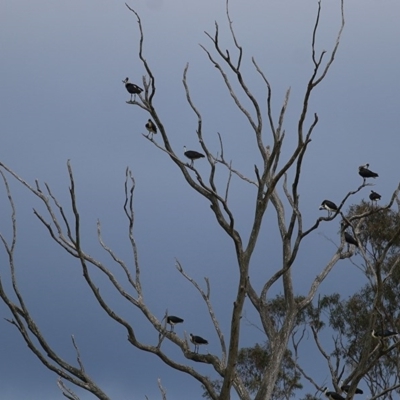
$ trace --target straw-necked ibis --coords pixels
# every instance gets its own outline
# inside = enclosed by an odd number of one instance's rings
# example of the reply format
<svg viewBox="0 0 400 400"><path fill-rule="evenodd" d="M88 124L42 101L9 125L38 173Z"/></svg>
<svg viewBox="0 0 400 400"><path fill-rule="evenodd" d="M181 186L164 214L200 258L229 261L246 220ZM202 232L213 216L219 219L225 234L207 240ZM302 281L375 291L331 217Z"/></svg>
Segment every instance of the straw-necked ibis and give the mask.
<svg viewBox="0 0 400 400"><path fill-rule="evenodd" d="M148 121L145 125L145 127L148 131L150 133L146 136L149 136L151 133L151 139L153 139L153 135L156 134L157 134L157 128L156 126L151 119L148 119Z"/></svg>
<svg viewBox="0 0 400 400"><path fill-rule="evenodd" d="M206 157L203 154L193 150L188 150L187 151L186 146L184 146L184 154L187 158L191 160L191 162L190 166L193 166L195 160Z"/></svg>
<svg viewBox="0 0 400 400"><path fill-rule="evenodd" d="M381 195L376 192L372 190L371 191L371 192L369 196L369 197L371 201L375 201L376 203L376 201L381 199Z"/></svg>
<svg viewBox="0 0 400 400"><path fill-rule="evenodd" d="M326 386L323 391L323 392L328 399L333 400L346 400L341 395L335 392L331 392L330 390L328 393L328 389Z"/></svg>
<svg viewBox="0 0 400 400"><path fill-rule="evenodd" d="M207 345L208 343L208 341L203 338L199 336L194 335L190 333L190 341L194 344L195 348L195 352L198 353L200 344L201 345ZM197 348L197 352L196 350Z"/></svg>
<svg viewBox="0 0 400 400"><path fill-rule="evenodd" d="M328 212L328 216L330 216L332 212L337 212L338 210L338 206L337 208L336 204L329 200L324 200L321 204L319 208L319 210L327 210Z"/></svg>
<svg viewBox="0 0 400 400"><path fill-rule="evenodd" d="M375 331L374 328L371 332L371 334L374 338L379 339L386 339L399 335L399 333L394 331L386 330L381 330Z"/></svg>
<svg viewBox="0 0 400 400"><path fill-rule="evenodd" d="M375 178L379 176L378 174L369 170L369 164L366 164L359 167L359 175L364 178L364 183L366 178Z"/></svg>
<svg viewBox="0 0 400 400"><path fill-rule="evenodd" d="M354 246L359 247L357 240L351 235L347 232L345 231L344 233L345 241L349 244L356 245Z"/></svg>
<svg viewBox="0 0 400 400"><path fill-rule="evenodd" d="M175 331L174 330L174 327L176 324L184 322L185 321L181 318L176 316L169 315L171 316L167 316L166 322L171 326L171 332Z"/></svg>
<svg viewBox="0 0 400 400"><path fill-rule="evenodd" d="M132 97L134 94L136 98L136 94L139 94L144 90L135 84L130 82L128 76L126 79L122 81L125 85L127 91L131 94L131 97L130 101L132 102Z"/></svg>
<svg viewBox="0 0 400 400"><path fill-rule="evenodd" d="M342 385L341 388L341 390L347 393L348 393L349 389L350 389L350 385ZM363 391L361 389L357 388L356 387L355 394L363 394Z"/></svg>

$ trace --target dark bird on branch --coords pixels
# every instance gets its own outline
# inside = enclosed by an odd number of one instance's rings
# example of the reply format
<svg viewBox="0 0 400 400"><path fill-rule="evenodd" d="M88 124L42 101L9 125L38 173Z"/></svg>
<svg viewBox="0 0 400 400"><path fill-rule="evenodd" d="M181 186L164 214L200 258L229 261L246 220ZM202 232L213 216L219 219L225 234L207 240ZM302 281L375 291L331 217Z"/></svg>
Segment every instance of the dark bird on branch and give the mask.
<svg viewBox="0 0 400 400"><path fill-rule="evenodd" d="M188 150L187 151L186 146L184 146L184 154L187 158L191 160L191 162L190 166L193 166L195 160L206 157L203 154L193 150Z"/></svg>
<svg viewBox="0 0 400 400"><path fill-rule="evenodd" d="M321 204L319 208L319 210L324 210L324 209L328 211L328 216L330 216L332 212L334 212L338 211L338 206L337 208L336 204L329 200L324 200Z"/></svg>
<svg viewBox="0 0 400 400"><path fill-rule="evenodd" d="M345 241L349 244L356 245L354 246L359 247L358 243L354 237L347 232L345 231L344 233Z"/></svg>
<svg viewBox="0 0 400 400"><path fill-rule="evenodd" d="M201 345L207 345L208 343L208 341L203 338L199 336L196 336L190 333L190 341L194 344L195 348L195 352L198 353L200 344ZM196 350L197 348L197 352Z"/></svg>
<svg viewBox="0 0 400 400"><path fill-rule="evenodd" d="M157 134L157 128L155 124L153 123L151 119L148 119L148 121L145 126L149 133L147 136L149 136L151 133L151 139L153 139L153 135L156 134Z"/></svg>
<svg viewBox="0 0 400 400"><path fill-rule="evenodd" d="M128 76L126 79L122 81L125 85L127 91L131 94L131 98L130 100L132 103L132 95L135 95L136 98L136 94L139 94L144 90L135 84L130 82Z"/></svg>
<svg viewBox="0 0 400 400"><path fill-rule="evenodd" d="M341 390L347 393L348 393L349 389L350 389L350 385L343 385L342 387L341 385ZM355 394L363 394L363 391L361 389L357 388L356 389Z"/></svg>
<svg viewBox="0 0 400 400"><path fill-rule="evenodd" d="M386 330L381 331L381 330L378 331L372 330L371 333L372 336L377 339L385 339L399 335L399 333L394 331Z"/></svg>
<svg viewBox="0 0 400 400"><path fill-rule="evenodd" d="M369 168L369 164L366 164L359 167L359 175L364 178L364 183L366 178L375 178L379 176L378 174L368 169Z"/></svg>
<svg viewBox="0 0 400 400"><path fill-rule="evenodd" d="M328 399L333 400L346 400L341 395L335 392L329 392L327 391L328 389L326 386L323 391L323 392Z"/></svg>
<svg viewBox="0 0 400 400"><path fill-rule="evenodd" d="M167 320L166 321L171 327L171 332L175 331L174 330L174 327L176 324L184 322L184 320L183 319L176 316L167 316Z"/></svg>
<svg viewBox="0 0 400 400"><path fill-rule="evenodd" d="M372 190L371 191L371 195L370 193L369 197L371 201L376 201L381 199L381 195L376 192Z"/></svg>

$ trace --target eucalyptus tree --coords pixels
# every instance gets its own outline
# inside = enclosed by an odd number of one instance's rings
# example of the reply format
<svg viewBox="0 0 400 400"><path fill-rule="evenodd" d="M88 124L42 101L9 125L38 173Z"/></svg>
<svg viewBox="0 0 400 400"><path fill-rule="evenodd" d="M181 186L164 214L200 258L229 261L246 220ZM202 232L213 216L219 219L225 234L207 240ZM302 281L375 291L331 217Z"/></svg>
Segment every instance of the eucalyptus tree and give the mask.
<svg viewBox="0 0 400 400"><path fill-rule="evenodd" d="M400 329L400 313L398 305L400 301L400 268L400 201L396 199L397 210L365 201L351 206L345 218L351 225L356 227L354 232L360 244L361 258L351 262L365 275L365 283L346 300L338 293L321 295L315 305L311 305L307 311L307 319L317 348L328 366L335 391L341 394L343 386L349 385L349 398L354 395L357 387L361 382L367 385L370 392L370 399L384 398L391 399L397 398L400 392L400 371L399 367L400 347L399 335ZM371 331L378 332L390 331L399 334L384 338L374 338ZM303 370L299 368L304 377L313 382L316 389L320 390L319 383ZM330 347L322 343L321 338L326 337L328 330L333 339Z"/></svg>
<svg viewBox="0 0 400 400"><path fill-rule="evenodd" d="M240 399L268 400L277 398L276 391L288 361L290 340L304 312L311 304L319 288L338 261L351 257L356 250L347 246L342 234L340 244L316 276L309 279L307 293L302 297L296 296L292 269L301 248L320 225L340 218L345 201L369 184L364 181L358 188L346 194L335 212L326 217L318 217L310 227L304 227L299 199L301 174L305 157L319 119L317 114L310 111L312 96L328 74L334 62L345 24L343 0L338 5L338 32L331 50L318 52L316 46L321 14L321 1L317 5L315 21L310 33L311 68L302 98L296 127L294 149L282 151L286 142L286 114L291 94L288 88L277 116L272 112L276 105L272 90L272 85L255 58L251 59L253 70L263 88L263 95L259 98L249 89L247 74L243 72L244 51L233 28L227 0L226 13L233 50L224 50L220 42L220 29L216 22L214 33L205 33L211 44L211 48L201 45L206 57L219 74L239 113L244 116L248 124L248 137L258 153L261 162L254 164L254 176L248 176L227 159L222 135L218 135L220 148L215 152L209 144L209 136L204 132L202 114L191 93L188 75L189 64L183 70L183 84L188 104L196 119L196 135L209 170L208 175L202 174L195 162L189 164L171 144L171 137L155 104L157 96L157 80L152 68L152 62L146 58L145 35L139 14L127 5L137 23L139 34L138 60L146 72L142 80L142 88L127 103L142 110L155 127L149 131L158 135L143 135L155 149L166 154L189 187L208 202L216 223L231 241L236 259L237 280L235 297L230 311L230 326L226 332L220 325L210 297L212 283L207 277L205 289L189 275L180 261L176 262L177 271L190 283L203 299L219 341L220 354L204 354L192 351L187 334L182 337L166 328L167 312L163 319L153 313L144 300L138 249L134 233L135 214L134 209L135 180L130 170L126 169L124 214L127 222L129 240L133 255L132 262L121 259L103 240L101 225L97 227L100 246L116 265L110 265L90 255L82 241L82 220L77 201L78 193L72 168L68 162L71 216L47 184L29 183L7 166L0 162L5 191L11 208L12 239L8 241L4 234L0 236L9 261L9 268L12 284L11 293L0 278L0 296L12 315L8 320L19 332L29 348L44 365L60 377L59 385L64 395L71 400L79 397L66 382L85 390L102 400L110 399L101 386L88 375L74 337L72 342L78 356L75 364L66 361L49 343L32 316L19 286L16 273L15 248L17 233L15 204L9 183L10 179L19 182L43 203L45 213L34 210L34 214L47 230L50 236L62 249L79 262L84 279L99 305L112 320L126 330L129 343L136 348L153 355L171 368L189 375L202 386L211 399L228 400L234 391ZM259 369L256 386L249 385L239 362L241 357L246 357L246 350L241 350L239 345L242 329L242 315L247 298L258 316L261 329L266 335L268 362L264 369ZM259 239L267 210L275 214L280 241L281 259L273 266L266 263L267 278L258 290L259 282L250 274L250 265L256 248L264 249ZM97 284L96 278L99 274L104 276L111 287L134 308L140 311L158 334L158 341L141 340L136 332L140 329L112 308ZM254 202L249 234L241 230L231 203L231 184L235 179L249 186ZM353 381L358 382L369 370L370 363L366 358L370 353L366 352L361 355L363 367L353 371ZM345 218L345 223L357 233L360 225L371 212ZM221 385L215 385L213 379L194 366L194 362L206 364L220 377ZM271 292L278 287L282 290L279 311L270 308ZM164 351L166 341L175 346L181 353L180 361ZM381 275L368 267L377 284L381 284ZM223 170L228 178L222 183L215 175ZM111 270L116 266L121 270L123 278L118 279ZM292 389L300 387L297 375L294 375ZM390 208L397 196L396 191L386 208ZM166 399L166 393L159 382L162 397ZM374 308L379 307L381 297L374 302ZM266 97L266 108L262 101Z"/></svg>

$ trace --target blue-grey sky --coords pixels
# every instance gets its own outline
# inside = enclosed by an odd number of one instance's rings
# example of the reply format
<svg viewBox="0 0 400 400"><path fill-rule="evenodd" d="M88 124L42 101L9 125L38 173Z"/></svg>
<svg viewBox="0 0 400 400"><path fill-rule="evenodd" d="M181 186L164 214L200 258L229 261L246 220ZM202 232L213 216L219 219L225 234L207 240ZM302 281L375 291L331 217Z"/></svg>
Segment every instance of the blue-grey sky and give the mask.
<svg viewBox="0 0 400 400"><path fill-rule="evenodd" d="M135 17L121 1L5 0L0 4L0 43L1 65L0 84L1 136L0 159L29 182L47 182L68 210L68 158L74 170L87 251L105 261L110 261L96 243L96 219L101 219L105 241L125 259L130 259L126 222L122 211L125 167L130 166L136 179L136 233L145 296L151 310L161 319L166 309L186 320L177 330L179 335L189 331L209 339L208 352L219 351L216 337L200 297L175 270L174 259L178 257L189 274L200 282L207 275L211 280L213 305L227 338L237 273L232 245L217 225L207 203L189 188L172 162L141 135L148 117L144 110L125 104L129 97L121 81L126 77L141 85L144 70L137 56L139 34ZM356 167L367 162L380 174L375 187L386 202L399 181L400 115L399 74L400 3L396 0L352 0L345 3L346 25L334 63L324 82L315 91L309 110L320 118L304 163L300 195L305 226L311 225L320 214L317 207L325 197L339 203L344 195L361 183ZM32 208L44 209L25 189L11 182L17 208L18 237L16 260L21 289L37 322L52 345L71 362L75 359L69 335L74 334L88 372L113 399L158 399L157 378L161 378L170 399L200 399L202 391L197 382L168 368L152 355L142 353L127 344L125 331L107 319L84 283L79 265L56 246L32 213ZM260 161L250 127L234 106L218 74L198 44L212 46L204 31L213 32L215 19L219 22L221 43L235 54L228 31L224 0L183 1L139 0L128 3L140 13L145 33L144 54L157 79L157 92L154 103L178 155L183 147L199 150L195 116L186 101L181 78L186 62L190 63L188 78L193 100L204 118L204 137L212 151L218 152L217 131L224 138L226 157L246 174L253 177L253 165ZM249 61L253 55L272 83L275 114L280 109L287 88L292 87L287 116L285 154L295 146L295 131L305 86L312 71L310 40L318 1L231 0L231 15L238 39L244 48L244 77L264 108L266 100L265 87ZM63 398L56 386L56 376L45 369L29 351L15 329L2 318L11 316L4 306L0 304L0 397L9 400ZM323 235L338 243L336 222L321 226L306 242L293 269L297 294L303 294L336 248ZM251 267L260 281L281 264L274 215L266 215L265 227ZM231 204L240 230L246 239L255 195L254 188L235 179L232 183ZM340 24L339 1L323 1L317 50L332 50ZM337 265L320 289L325 292L337 291L349 295L361 274L347 261ZM154 344L157 338L143 318L124 302L118 303L104 280L98 279L114 306L135 324L139 338ZM1 188L0 231L9 236L10 224L8 200ZM249 345L264 338L256 329L243 325L242 344ZM321 358L313 374L321 383L329 372ZM1 277L7 280L7 256L0 250ZM209 170L206 161L195 163L204 176ZM245 313L255 324L259 323L248 303ZM368 189L353 198L355 202L367 197ZM172 345L169 353L184 361ZM94 397L77 390L83 400ZM207 366L195 366L210 372Z"/></svg>

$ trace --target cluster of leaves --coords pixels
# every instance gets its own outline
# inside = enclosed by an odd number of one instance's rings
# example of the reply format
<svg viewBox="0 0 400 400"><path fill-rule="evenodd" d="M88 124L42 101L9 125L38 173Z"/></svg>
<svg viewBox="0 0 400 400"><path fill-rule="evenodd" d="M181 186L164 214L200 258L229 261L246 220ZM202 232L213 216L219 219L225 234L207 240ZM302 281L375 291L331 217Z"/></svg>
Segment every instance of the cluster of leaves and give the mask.
<svg viewBox="0 0 400 400"><path fill-rule="evenodd" d="M400 325L400 313L398 305L400 301L400 212L385 208L363 201L350 207L347 218L368 214L368 216L361 219L357 227L357 236L366 255L363 264L358 267L365 273L368 282L347 299L342 299L339 293L322 296L311 314L314 328L317 332L325 327L324 319L335 333L334 346L331 356L344 362L345 366L351 371L361 360L365 345L370 337L371 321L375 321L371 328L378 330L386 330L399 331ZM400 393L399 382L400 366L398 361L400 357L400 347L395 345L387 352L388 347L396 343L389 340L379 343L375 340L371 345L380 351L380 356L378 360L363 377L373 396L391 388L396 393ZM337 368L338 374L332 379L338 383L345 370ZM393 395L389 392L385 394L390 398Z"/></svg>
<svg viewBox="0 0 400 400"><path fill-rule="evenodd" d="M351 371L360 361L364 346L370 335L370 322L373 313L377 314L375 329L379 330L383 329L400 330L400 313L398 305L400 301L400 267L394 268L400 259L400 213L362 201L361 203L350 207L347 218L360 215L371 214L360 220L357 226L358 238L368 257L360 267L365 273L367 277L372 275L368 266L372 266L376 273L380 273L382 282L380 288L370 280L349 298L343 299L339 293L328 294L320 297L316 305L311 305L298 314L295 326L310 324L317 338L319 332L328 327L334 331L334 347L329 356L337 359L337 368L332 379L338 384L343 377L346 367ZM400 350L397 345L389 352L384 351L390 343L382 343L382 354L377 363L369 370L364 379L373 396L392 388L386 395L388 399L392 399L393 393L400 393L398 385ZM271 350L267 342L262 345L258 344L252 347L242 348L239 353L236 371L240 376L249 392L253 394L257 392L263 376L270 363ZM285 400L294 396L297 390L302 389L302 375L296 363L294 354L288 349L285 355L273 393L273 400ZM285 317L287 307L283 296L279 296L268 302L268 307L274 317L275 325L280 326ZM378 290L382 291L378 313L372 306ZM306 393L304 400L316 399L314 395ZM213 383L219 388L220 380ZM295 301L300 302L303 298L299 296ZM377 345L376 341L372 343L373 347Z"/></svg>
<svg viewBox="0 0 400 400"><path fill-rule="evenodd" d="M236 371L240 376L249 392L249 393L254 394L258 392L265 372L271 362L271 352L267 342L262 345L258 344L252 347L242 348L239 352ZM304 388L300 382L301 378L300 374L296 369L292 356L292 352L288 349L285 353L284 359L280 369L273 393L272 400L289 399L295 395L296 390ZM213 382L215 388L220 388L222 383L220 379ZM206 391L202 397L210 398Z"/></svg>
<svg viewBox="0 0 400 400"><path fill-rule="evenodd" d="M271 349L268 341L262 344L258 343L251 347L241 348L238 354L236 372L240 377L250 394L256 394L260 387L264 375L268 367L271 363ZM283 361L280 368L272 396L272 400L289 399L294 396L297 390L303 388L301 381L301 375L296 366L291 349L287 349L284 355ZM268 306L276 326L281 326L287 312L287 304L283 295L279 295L268 302ZM306 323L307 313L311 310L311 305L297 315L296 326ZM220 379L213 381L215 389L220 389L222 382ZM296 303L299 303L305 298L302 296L296 296ZM202 397L210 398L206 391Z"/></svg>
<svg viewBox="0 0 400 400"><path fill-rule="evenodd" d="M265 370L271 362L270 349L267 343L262 346L258 344L250 348L243 348L239 353L237 371L241 376L250 392L255 394L258 390ZM296 370L291 351L287 349L284 356L272 396L272 400L288 399L294 396L296 390L304 388L300 382L301 377L300 373Z"/></svg>

